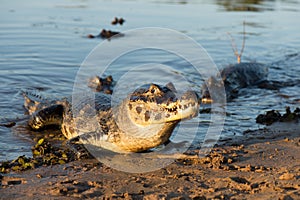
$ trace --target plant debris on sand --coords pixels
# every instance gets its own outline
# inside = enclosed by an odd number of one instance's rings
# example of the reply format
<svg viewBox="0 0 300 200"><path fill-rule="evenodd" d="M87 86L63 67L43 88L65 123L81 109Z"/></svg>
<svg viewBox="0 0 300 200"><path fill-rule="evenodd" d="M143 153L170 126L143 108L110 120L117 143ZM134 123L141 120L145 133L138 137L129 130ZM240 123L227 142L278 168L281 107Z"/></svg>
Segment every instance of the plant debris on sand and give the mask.
<svg viewBox="0 0 300 200"><path fill-rule="evenodd" d="M113 169L101 164L97 159L86 159L53 166L50 160L44 164L51 166L41 167L16 173L11 173L0 175L1 185L1 199L43 199L47 198L72 199L109 199L113 198L118 199L231 199L299 199L300 193L300 135L298 123L277 122L278 123L256 131L249 131L243 135L230 138L221 138L215 148L207 155L199 156L198 150L192 150L174 160L175 162L164 168L149 173L127 173ZM37 152L48 152L42 148L48 142L37 140ZM54 159L56 164L64 157L59 155L59 160ZM25 158L24 163L28 162Z"/></svg>
<svg viewBox="0 0 300 200"><path fill-rule="evenodd" d="M64 149L56 147L50 144L50 142L43 138L40 138L32 148L32 151L33 157L27 157L24 155L20 156L16 159L12 161L4 161L0 163L0 172L3 173L7 173L11 171L23 171L29 169L33 169L42 166L49 166L59 164L64 164L68 162L76 160L76 156L74 152L68 149Z"/></svg>

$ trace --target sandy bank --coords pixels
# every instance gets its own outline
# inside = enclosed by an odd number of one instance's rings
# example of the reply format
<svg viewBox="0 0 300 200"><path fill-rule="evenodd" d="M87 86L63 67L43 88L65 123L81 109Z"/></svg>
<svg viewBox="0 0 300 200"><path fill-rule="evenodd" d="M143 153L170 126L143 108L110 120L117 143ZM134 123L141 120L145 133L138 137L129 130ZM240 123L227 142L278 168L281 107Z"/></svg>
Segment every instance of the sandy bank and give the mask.
<svg viewBox="0 0 300 200"><path fill-rule="evenodd" d="M89 159L71 162L66 164L39 168L19 173L1 175L0 199L71 199L84 198L97 199L105 197L109 198L132 199L255 199L300 199L300 123L277 123L267 128L248 132L241 136L221 140L207 157L199 158L194 155L188 155L180 159L176 159L174 163L162 169L152 172L136 174L121 172L107 167L93 159Z"/></svg>

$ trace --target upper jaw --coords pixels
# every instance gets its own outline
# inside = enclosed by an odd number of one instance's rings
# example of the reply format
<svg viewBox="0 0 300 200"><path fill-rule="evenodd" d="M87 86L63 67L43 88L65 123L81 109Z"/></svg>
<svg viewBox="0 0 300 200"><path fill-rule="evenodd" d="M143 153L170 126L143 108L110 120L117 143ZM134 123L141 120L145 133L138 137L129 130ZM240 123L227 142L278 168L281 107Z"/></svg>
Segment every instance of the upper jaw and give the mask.
<svg viewBox="0 0 300 200"><path fill-rule="evenodd" d="M155 101L144 101L140 99L133 101L129 100L127 107L128 115L132 122L138 125L145 126L153 124L162 124L168 122L177 121L194 117L198 115L200 102L198 95L192 91L188 91L179 97L178 97L167 99L167 98L159 103Z"/></svg>

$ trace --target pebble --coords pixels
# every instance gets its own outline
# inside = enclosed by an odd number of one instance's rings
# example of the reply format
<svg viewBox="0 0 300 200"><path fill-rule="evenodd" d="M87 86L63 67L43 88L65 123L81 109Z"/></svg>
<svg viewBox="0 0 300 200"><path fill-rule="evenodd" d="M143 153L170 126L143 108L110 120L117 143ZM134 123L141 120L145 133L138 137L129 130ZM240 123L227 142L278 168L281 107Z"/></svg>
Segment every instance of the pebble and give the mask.
<svg viewBox="0 0 300 200"><path fill-rule="evenodd" d="M36 174L37 179L38 178L42 178L43 176L40 174Z"/></svg>
<svg viewBox="0 0 300 200"><path fill-rule="evenodd" d="M294 177L294 174L288 173L288 172L283 174L278 178L281 180L290 180L294 179L295 175Z"/></svg>

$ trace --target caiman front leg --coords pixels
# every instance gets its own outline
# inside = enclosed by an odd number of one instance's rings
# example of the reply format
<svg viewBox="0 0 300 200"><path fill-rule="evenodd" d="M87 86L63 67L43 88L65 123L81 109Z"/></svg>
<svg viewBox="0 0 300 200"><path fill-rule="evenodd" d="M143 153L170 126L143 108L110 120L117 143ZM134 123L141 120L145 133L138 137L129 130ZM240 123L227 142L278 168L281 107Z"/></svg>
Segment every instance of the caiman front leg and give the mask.
<svg viewBox="0 0 300 200"><path fill-rule="evenodd" d="M29 127L34 130L41 130L48 126L55 125L59 126L62 124L64 108L63 105L61 105L57 104L59 105L54 105L43 109L36 112L31 115L29 120L28 123Z"/></svg>

